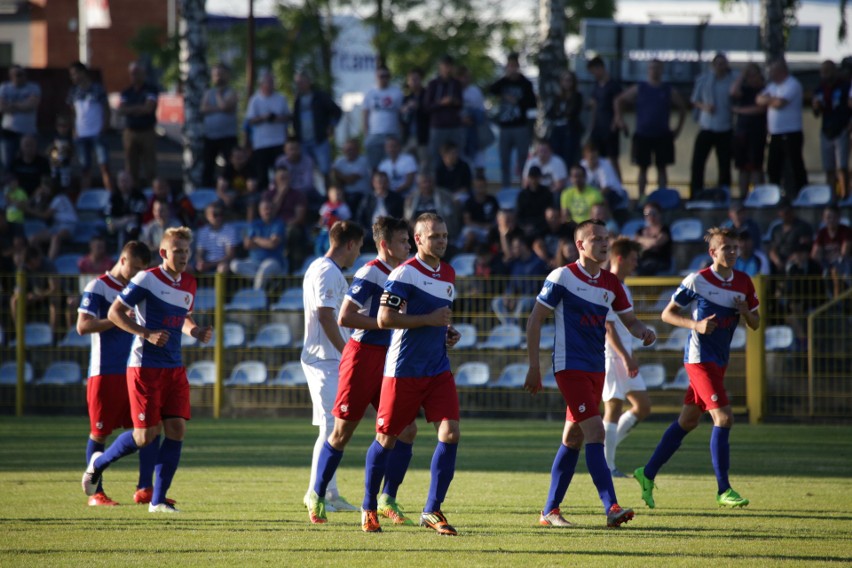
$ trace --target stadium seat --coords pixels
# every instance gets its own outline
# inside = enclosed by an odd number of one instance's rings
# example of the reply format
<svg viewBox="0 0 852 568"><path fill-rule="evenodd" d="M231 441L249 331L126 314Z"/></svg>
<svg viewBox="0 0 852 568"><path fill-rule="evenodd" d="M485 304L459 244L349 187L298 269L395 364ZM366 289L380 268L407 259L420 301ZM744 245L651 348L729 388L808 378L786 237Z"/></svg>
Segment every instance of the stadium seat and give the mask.
<svg viewBox="0 0 852 568"><path fill-rule="evenodd" d="M676 292L677 288L670 288L665 290L664 290L659 294L658 298L651 311L659 312L661 313L668 305L674 293Z"/></svg>
<svg viewBox="0 0 852 568"><path fill-rule="evenodd" d="M25 323L24 334L25 345L27 348L34 347L43 347L53 345L53 333L49 324L39 322ZM10 347L17 345L17 341L13 340L10 344Z"/></svg>
<svg viewBox="0 0 852 568"><path fill-rule="evenodd" d="M274 311L301 311L304 309L303 294L302 288L298 287L293 287L285 290L278 301L270 307Z"/></svg>
<svg viewBox="0 0 852 568"><path fill-rule="evenodd" d="M682 218L676 220L672 223L670 228L672 241L678 243L700 242L704 236L704 229L703 224L699 218Z"/></svg>
<svg viewBox="0 0 852 568"><path fill-rule="evenodd" d="M58 361L53 363L46 369L44 374L37 384L44 385L74 385L81 384L82 374L79 364L73 361Z"/></svg>
<svg viewBox="0 0 852 568"><path fill-rule="evenodd" d="M486 385L490 378L490 371L488 363L477 361L472 361L461 364L456 370L454 374L457 386L479 386Z"/></svg>
<svg viewBox="0 0 852 568"><path fill-rule="evenodd" d="M43 221L36 219L29 219L24 221L23 225L24 235L28 240L37 234L43 231L47 228L47 224Z"/></svg>
<svg viewBox="0 0 852 568"><path fill-rule="evenodd" d="M689 379L685 368L680 368L677 373L673 380L662 385L663 390L686 390L689 386Z"/></svg>
<svg viewBox="0 0 852 568"><path fill-rule="evenodd" d="M466 349L475 348L477 341L477 330L475 326L471 324L454 324L455 329L462 335L458 343L456 344L455 349Z"/></svg>
<svg viewBox="0 0 852 568"><path fill-rule="evenodd" d="M211 311L215 308L216 298L215 289L211 287L197 287L195 295L193 309L194 312L203 311Z"/></svg>
<svg viewBox="0 0 852 568"><path fill-rule="evenodd" d="M719 210L728 209L730 202L730 192L728 188L724 187L718 188L711 188L700 191L693 199L685 203L685 210Z"/></svg>
<svg viewBox="0 0 852 568"><path fill-rule="evenodd" d="M187 376L189 384L195 386L214 385L216 380L216 369L215 362L211 361L197 361L191 365L187 371Z"/></svg>
<svg viewBox="0 0 852 568"><path fill-rule="evenodd" d="M196 347L199 345L199 341L194 337L185 334L181 334L181 347Z"/></svg>
<svg viewBox="0 0 852 568"><path fill-rule="evenodd" d="M833 193L829 185L823 184L821 185L808 185L802 188L795 199L791 204L795 207L823 207L829 204L833 198Z"/></svg>
<svg viewBox="0 0 852 568"><path fill-rule="evenodd" d="M645 349L653 349L655 346L644 346L642 339L634 337L632 345L634 351ZM646 326L656 334L657 332L656 328L652 325L646 325Z"/></svg>
<svg viewBox="0 0 852 568"><path fill-rule="evenodd" d="M848 208L852 207L852 194L850 194L850 195L843 200L842 200L838 202L838 206L842 208Z"/></svg>
<svg viewBox="0 0 852 568"><path fill-rule="evenodd" d="M270 385L287 386L298 386L307 384L307 379L304 373L303 367L299 361L293 361L283 365L276 377L269 382Z"/></svg>
<svg viewBox="0 0 852 568"><path fill-rule="evenodd" d="M647 195L647 202L656 203L663 210L671 210L679 208L681 204L681 198L679 193L677 190L669 188L660 188Z"/></svg>
<svg viewBox="0 0 852 568"><path fill-rule="evenodd" d="M784 222L780 219L775 219L770 222L765 233L763 234L762 239L763 243L767 243L771 242L773 231Z"/></svg>
<svg viewBox="0 0 852 568"><path fill-rule="evenodd" d="M349 268L343 273L347 276L352 276L361 268L376 257L376 253L366 253L360 255L354 262L352 267Z"/></svg>
<svg viewBox="0 0 852 568"><path fill-rule="evenodd" d="M476 255L467 253L455 255L450 261L450 265L454 268L457 277L462 277L473 276L475 268Z"/></svg>
<svg viewBox="0 0 852 568"><path fill-rule="evenodd" d="M58 347L87 348L91 346L91 342L88 336L82 336L78 334L76 328L70 328L62 340L58 343Z"/></svg>
<svg viewBox="0 0 852 568"><path fill-rule="evenodd" d="M687 267L681 271L681 275L685 276L693 272L696 272L712 264L712 259L707 252L703 252L694 256Z"/></svg>
<svg viewBox="0 0 852 568"><path fill-rule="evenodd" d="M231 301L224 306L225 311L256 311L265 310L267 306L267 299L265 291L261 289L248 288L244 288L237 291Z"/></svg>
<svg viewBox="0 0 852 568"><path fill-rule="evenodd" d="M683 351L691 331L689 329L678 327L674 327L665 342L660 343L659 340L656 345L656 350L661 351Z"/></svg>
<svg viewBox="0 0 852 568"><path fill-rule="evenodd" d="M311 264L319 257L315 256L309 256L303 263L301 267L292 275L297 276L304 276L308 269Z"/></svg>
<svg viewBox="0 0 852 568"><path fill-rule="evenodd" d="M765 349L768 351L777 351L789 349L793 346L795 337L792 328L786 325L779 325L777 326L768 326L765 331Z"/></svg>
<svg viewBox="0 0 852 568"><path fill-rule="evenodd" d="M743 350L746 345L747 336L746 329L741 325L735 329L732 339L730 347L731 350Z"/></svg>
<svg viewBox="0 0 852 568"><path fill-rule="evenodd" d="M554 324L546 324L541 326L540 335L539 348L542 350L552 350L554 346L554 343L556 328Z"/></svg>
<svg viewBox="0 0 852 568"><path fill-rule="evenodd" d="M281 348L290 346L292 343L292 336L290 328L286 323L270 323L261 327L254 339L248 346L255 348Z"/></svg>
<svg viewBox="0 0 852 568"><path fill-rule="evenodd" d="M106 224L102 221L98 219L89 219L82 222L78 222L72 237L72 242L75 244L88 244L93 237L106 234Z"/></svg>
<svg viewBox="0 0 852 568"><path fill-rule="evenodd" d="M235 366L225 384L227 386L252 385L264 384L267 378L267 369L265 364L261 361L242 361Z"/></svg>
<svg viewBox="0 0 852 568"><path fill-rule="evenodd" d="M218 197L214 189L206 188L197 188L188 195L189 199L196 211L203 212L208 205L217 201Z"/></svg>
<svg viewBox="0 0 852 568"><path fill-rule="evenodd" d="M80 274L78 264L80 258L80 254L65 254L57 257L53 262L57 273L61 275L75 275Z"/></svg>
<svg viewBox="0 0 852 568"><path fill-rule="evenodd" d="M244 346L245 342L245 330L242 324L230 322L224 324L223 328L224 342L224 347L227 348ZM201 346L211 347L215 346L216 338L215 329L210 342Z"/></svg>
<svg viewBox="0 0 852 568"><path fill-rule="evenodd" d="M506 366L503 370L497 381L493 386L507 388L522 388L525 382L529 366L527 363L514 363Z"/></svg>
<svg viewBox="0 0 852 568"><path fill-rule="evenodd" d="M550 367L546 373L542 377L542 386L545 388L550 388L557 389L558 387L552 367Z"/></svg>
<svg viewBox="0 0 852 568"><path fill-rule="evenodd" d="M494 327L489 334L488 339L479 345L480 349L511 349L520 347L522 339L522 334L521 329L518 325L510 324L502 324Z"/></svg>
<svg viewBox="0 0 852 568"><path fill-rule="evenodd" d="M781 196L781 191L779 185L770 184L756 185L743 201L743 205L748 208L755 208L757 209L775 207L780 202Z"/></svg>
<svg viewBox="0 0 852 568"><path fill-rule="evenodd" d="M648 364L639 366L639 372L643 379L647 388L652 389L657 388L661 388L665 381L665 367L661 364Z"/></svg>
<svg viewBox="0 0 852 568"><path fill-rule="evenodd" d="M620 234L626 237L635 237L637 233L645 227L644 219L640 218L638 219L630 219L621 227Z"/></svg>
<svg viewBox="0 0 852 568"><path fill-rule="evenodd" d="M76 208L78 212L88 211L95 212L103 212L109 206L110 200L110 192L105 189L88 189L80 193L77 199Z"/></svg>
<svg viewBox="0 0 852 568"><path fill-rule="evenodd" d="M17 385L17 364L14 360L0 365L0 385ZM25 362L24 377L26 383L31 383L33 379L33 368L29 362Z"/></svg>
<svg viewBox="0 0 852 568"><path fill-rule="evenodd" d="M503 188L496 193L495 197L501 210L513 210L516 208L518 197L521 191L519 188Z"/></svg>

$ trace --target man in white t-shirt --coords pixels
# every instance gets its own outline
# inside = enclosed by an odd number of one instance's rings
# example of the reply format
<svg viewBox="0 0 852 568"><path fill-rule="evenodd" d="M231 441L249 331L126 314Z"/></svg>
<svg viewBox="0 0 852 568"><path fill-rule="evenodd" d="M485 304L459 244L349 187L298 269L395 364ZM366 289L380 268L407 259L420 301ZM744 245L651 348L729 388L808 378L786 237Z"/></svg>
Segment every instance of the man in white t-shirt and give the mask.
<svg viewBox="0 0 852 568"><path fill-rule="evenodd" d="M803 159L803 143L802 112L803 100L801 83L791 75L786 63L782 58L770 63L769 70L770 81L756 99L757 104L767 108L767 123L770 139L767 162L767 172L770 183L780 185L787 163L791 164L793 176L793 186L796 191L807 185L807 174Z"/></svg>
<svg viewBox="0 0 852 568"><path fill-rule="evenodd" d="M568 175L566 164L562 158L554 154L549 142L545 139L539 139L537 142L536 151L532 156L528 158L524 166L522 178L524 187L528 186L527 185L528 172L532 166L538 166L541 171L541 177L540 184L550 189L557 197L566 186Z"/></svg>
<svg viewBox="0 0 852 568"><path fill-rule="evenodd" d="M326 255L314 261L305 273L303 284L304 312L305 316L304 345L301 354L301 363L307 379L313 406L313 425L318 426L319 432L313 454L310 480L304 502L309 507L308 499L315 484L318 461L323 446L334 426L333 408L338 389L338 370L342 353L349 335L348 330L338 326L338 318L341 306L348 289L348 284L343 274L344 269L352 266L358 257L363 243L364 231L358 224L348 221L337 221L329 231L330 247ZM327 486L326 511L356 511L357 509L340 496L335 475Z"/></svg>
<svg viewBox="0 0 852 568"><path fill-rule="evenodd" d="M401 142L397 136L391 135L386 137L385 146L386 157L379 165L377 169L387 174L390 184L391 191L398 193L403 196L406 196L414 186L415 178L418 168L416 161L412 155L401 151Z"/></svg>
<svg viewBox="0 0 852 568"><path fill-rule="evenodd" d="M9 168L19 148L21 136L29 134L37 134L36 116L41 97L41 89L37 83L28 81L25 69L16 63L9 68L9 81L0 85L0 113L2 113L2 133L0 133L0 159L5 168Z"/></svg>
<svg viewBox="0 0 852 568"><path fill-rule="evenodd" d="M365 150L371 171L375 169L385 157L385 140L389 135L400 136L400 115L404 93L396 86L390 85L390 71L383 65L376 70L377 87L369 90L365 95L363 101L363 131L366 135L365 142Z"/></svg>
<svg viewBox="0 0 852 568"><path fill-rule="evenodd" d="M370 179L372 170L366 157L360 153L357 139L350 138L343 144L342 153L335 161L332 167L333 178L343 188L348 205L352 211L357 211L361 199L371 191Z"/></svg>
<svg viewBox="0 0 852 568"><path fill-rule="evenodd" d="M251 126L251 139L253 151L253 158L257 172L258 186L264 190L269 186L269 171L273 168L276 158L282 153L282 149L286 139L287 124L291 116L290 110L286 98L274 89L274 79L271 73L267 72L260 78L260 89L253 95L249 101L245 118Z"/></svg>
<svg viewBox="0 0 852 568"><path fill-rule="evenodd" d="M602 400L604 404L605 456L613 477L628 477L616 468L615 459L616 448L638 422L643 420L650 414L651 406L643 377L639 372L638 363L633 354L633 336L611 309L606 317L605 376ZM636 241L626 238L619 238L610 245L610 254L611 271L621 282L628 300L633 304L632 294L624 281L637 267L641 246ZM622 406L625 400L630 401L632 407L622 414Z"/></svg>
<svg viewBox="0 0 852 568"><path fill-rule="evenodd" d="M600 157L597 147L591 142L585 145L583 149L583 157L580 164L585 170L588 184L599 189L606 199L610 210L627 209L630 204L629 198L623 186L613 163L607 158Z"/></svg>

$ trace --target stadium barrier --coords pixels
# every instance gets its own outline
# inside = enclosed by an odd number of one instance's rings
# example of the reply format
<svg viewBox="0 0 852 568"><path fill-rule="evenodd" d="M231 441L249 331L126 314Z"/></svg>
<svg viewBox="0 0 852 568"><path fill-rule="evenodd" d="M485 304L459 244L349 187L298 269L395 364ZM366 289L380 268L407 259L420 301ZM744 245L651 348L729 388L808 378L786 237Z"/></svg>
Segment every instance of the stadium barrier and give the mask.
<svg viewBox="0 0 852 568"><path fill-rule="evenodd" d="M758 331L747 331L741 324L735 336L726 382L734 410L754 423L769 418L840 418L851 411L849 329L852 300L848 291L821 278L757 277L754 281L761 301L762 325ZM196 414L216 416L309 414L310 398L299 364L304 322L301 300L301 277L272 278L263 291L251 290L252 282L243 276L199 275L194 317L199 324L215 326L213 346L202 346L185 337L183 355L192 386L192 404ZM521 391L527 364L525 322L543 278L459 277L453 323L463 331L463 342L449 353L459 388L462 409L466 416L507 416L561 419L565 408L551 372L552 320L544 328L541 357L545 391L534 398ZM35 275L19 273L0 275L3 304L8 307L11 294L54 279L54 292L47 297L18 303L14 317L6 309L0 317L0 413L85 413L85 378L88 374L89 338L77 336L74 330L80 290L92 276L64 275ZM638 318L655 328L658 338L656 345L635 351L649 386L656 414L678 412L687 383L682 368L684 333L660 321L660 314L681 279L677 277L638 278L629 278Z"/></svg>

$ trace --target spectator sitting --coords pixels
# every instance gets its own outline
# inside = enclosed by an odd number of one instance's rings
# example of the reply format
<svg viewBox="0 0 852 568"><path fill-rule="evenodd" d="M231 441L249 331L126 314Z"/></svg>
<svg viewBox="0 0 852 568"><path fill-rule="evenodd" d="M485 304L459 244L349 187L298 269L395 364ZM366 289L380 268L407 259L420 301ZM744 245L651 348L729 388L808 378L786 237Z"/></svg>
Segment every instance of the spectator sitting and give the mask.
<svg viewBox="0 0 852 568"><path fill-rule="evenodd" d="M609 208L605 202L593 205L592 206L589 213L589 219L601 220L606 224L606 228L612 238L618 237L620 233L620 228L617 222L612 219Z"/></svg>
<svg viewBox="0 0 852 568"><path fill-rule="evenodd" d="M811 253L811 258L822 266L825 274L832 281L831 292L834 298L841 292L841 282L848 279L852 271L852 228L840 223L840 210L834 205L825 208L823 215L823 221L824 225L817 233Z"/></svg>
<svg viewBox="0 0 852 568"><path fill-rule="evenodd" d="M315 256L322 256L329 248L329 231L336 221L345 221L352 218L352 212L345 200L343 192L339 187L332 185L327 190L327 200L321 207L319 213L320 218L319 221L320 232L315 241L314 252Z"/></svg>
<svg viewBox="0 0 852 568"><path fill-rule="evenodd" d="M532 247L534 252L544 261L548 263L551 262L558 252L559 245L559 241L565 237L572 238L577 223L571 222L563 222L560 210L555 207L548 207L545 212L545 223L543 227L538 227L535 236Z"/></svg>
<svg viewBox="0 0 852 568"><path fill-rule="evenodd" d="M109 167L109 156L105 138L110 122L110 109L105 88L99 83L93 82L88 68L78 60L70 65L69 72L73 86L68 95L67 101L74 115L75 125L74 129L76 152L80 165L81 172L80 189L85 190L91 187L91 172L94 159L99 167L103 186L111 191L112 185Z"/></svg>
<svg viewBox="0 0 852 568"><path fill-rule="evenodd" d="M0 164L8 170L20 146L21 137L25 135L37 135L37 111L41 97L41 89L37 83L27 81L27 75L25 70L21 65L14 64L9 67L9 81L0 85L0 112L3 116L2 121L2 135L0 135Z"/></svg>
<svg viewBox="0 0 852 568"><path fill-rule="evenodd" d="M560 201L561 212L563 221L579 223L590 218L591 206L606 203L603 195L597 188L587 185L585 170L582 166L576 165L571 168L571 186L562 191Z"/></svg>
<svg viewBox="0 0 852 568"><path fill-rule="evenodd" d="M504 295L495 298L492 305L499 320L505 324L517 324L535 303L535 296L541 285L542 277L548 273L548 267L543 260L533 253L529 239L521 232L516 232L510 237L511 255L503 260L508 266L509 280Z"/></svg>
<svg viewBox="0 0 852 568"><path fill-rule="evenodd" d="M286 126L291 116L286 98L275 90L274 79L270 72L265 72L260 79L260 88L249 100L245 117L247 122L251 125L251 142L257 181L260 187L266 189L269 184L269 170L273 168L284 144L287 139Z"/></svg>
<svg viewBox="0 0 852 568"><path fill-rule="evenodd" d="M284 249L286 238L286 228L280 218L276 218L273 203L268 199L263 198L258 205L259 218L253 221L244 239L243 246L248 252L248 259L236 259L231 262L231 270L237 274L254 275L254 289L263 289L269 277L283 274L287 271L284 259Z"/></svg>
<svg viewBox="0 0 852 568"><path fill-rule="evenodd" d="M148 201L146 210L142 218L143 225L149 222L153 219L153 205L155 201L161 200L171 205L171 214L180 222L180 226L195 227L196 212L194 207L188 197L182 192L175 194L169 184L165 179L158 177L153 180L152 185L152 196ZM151 250L159 250L159 240L157 243Z"/></svg>
<svg viewBox="0 0 852 568"><path fill-rule="evenodd" d="M66 194L58 192L53 186L49 177L44 177L34 196L37 202L46 203L46 207L30 207L26 210L28 215L49 222L49 227L33 236L30 240L31 244L39 246L49 243L48 256L52 261L59 255L63 243L72 238L78 222L77 212L73 204Z"/></svg>
<svg viewBox="0 0 852 568"><path fill-rule="evenodd" d="M741 202L732 202L728 211L728 220L722 224L722 228L732 228L738 233L745 231L749 232L754 248L761 249L763 235L759 226L755 220L748 216L748 212Z"/></svg>
<svg viewBox="0 0 852 568"><path fill-rule="evenodd" d="M822 272L820 265L810 258L810 248L807 244L797 243L793 248L784 269L785 279L780 294L782 305L786 303L787 313L787 322L793 330L796 341L796 349L801 350L807 350L807 331L806 316L826 299L823 283L821 278Z"/></svg>
<svg viewBox="0 0 852 568"><path fill-rule="evenodd" d="M512 180L512 158L514 153L516 159L515 164L516 171L526 158L530 144L530 128L527 116L528 111L535 108L537 103L536 96L531 82L520 72L519 57L517 53L510 53L507 58L504 75L487 89L488 93L498 98L496 122L499 127L499 151L501 170L501 183L503 187L510 187Z"/></svg>
<svg viewBox="0 0 852 568"><path fill-rule="evenodd" d="M448 142L440 147L440 158L435 171L435 182L436 186L453 194L456 200L462 202L470 196L472 181L471 169L467 162L460 159L459 150L454 143Z"/></svg>
<svg viewBox="0 0 852 568"><path fill-rule="evenodd" d="M387 67L380 65L376 70L376 76L377 86L367 91L364 97L362 105L362 131L366 134L365 147L370 169L375 169L385 157L385 141L387 136L391 135L399 137L400 133L400 115L403 99L403 94L399 87L390 84L390 72Z"/></svg>
<svg viewBox="0 0 852 568"><path fill-rule="evenodd" d="M523 175L524 185L527 184L530 169L535 166L539 167L541 174L541 178L540 183L552 193L552 198L553 203L557 203L560 195L566 184L568 176L567 166L559 156L554 155L548 141L543 139L538 139L535 154L528 159L524 166Z"/></svg>
<svg viewBox="0 0 852 568"><path fill-rule="evenodd" d="M499 208L499 204L494 196L488 194L486 180L482 177L477 177L473 183L473 193L470 199L467 199L463 205L462 215L463 219L463 227L458 246L467 252L471 252L477 244L486 242L489 231L495 224Z"/></svg>
<svg viewBox="0 0 852 568"><path fill-rule="evenodd" d="M783 274L790 256L795 248L801 245L810 248L814 233L811 225L797 217L790 201L784 198L779 204L778 216L782 223L775 226L770 236L770 243L769 256L775 272Z"/></svg>
<svg viewBox="0 0 852 568"><path fill-rule="evenodd" d="M143 216L148 206L147 200L141 191L134 188L132 179L129 173L125 171L120 171L117 177L117 189L112 191L106 213L106 222L109 233L117 236L119 250L128 241L137 239L141 229Z"/></svg>
<svg viewBox="0 0 852 568"><path fill-rule="evenodd" d="M28 203L28 196L24 189L20 187L16 177L13 176L7 180L4 189L5 211L5 217L6 221L9 225L9 232L14 235L23 239L25 244L24 229L23 229Z"/></svg>
<svg viewBox="0 0 852 568"><path fill-rule="evenodd" d="M833 191L837 190L838 197L842 199L849 194L849 142L850 122L852 115L849 104L850 92L850 80L840 75L834 62L827 60L822 63L820 70L821 82L812 99L813 112L818 116L822 114L822 121L820 140L822 163L826 176L826 182Z"/></svg>
<svg viewBox="0 0 852 568"><path fill-rule="evenodd" d="M738 232L739 256L735 264L734 268L746 273L750 276L763 275L769 275L771 270L771 265L767 255L755 247L752 234L749 230L745 229Z"/></svg>
<svg viewBox="0 0 852 568"><path fill-rule="evenodd" d="M34 315L46 304L49 311L49 322L52 329L57 332L58 315L60 303L59 293L60 289L55 273L56 269L52 262L44 257L40 248L36 246L31 245L15 251L14 258L16 270L26 273L26 300L28 321L35 321ZM10 299L10 313L13 325L17 316L17 303L19 299L19 292L16 288Z"/></svg>
<svg viewBox="0 0 852 568"><path fill-rule="evenodd" d="M12 161L10 168L10 174L16 177L21 188L25 190L28 196L32 196L41 183L43 177L50 176L50 163L46 158L38 153L38 144L35 136L28 134L20 137L20 152Z"/></svg>
<svg viewBox="0 0 852 568"><path fill-rule="evenodd" d="M404 200L399 194L390 190L388 177L385 172L378 170L372 174L371 180L373 191L362 199L355 220L363 227L371 227L379 216L390 216L396 218L404 218ZM364 236L365 244L372 243L371 231L367 231Z"/></svg>
<svg viewBox="0 0 852 568"><path fill-rule="evenodd" d="M49 159L50 170L50 174L56 184L66 192L70 190L72 178L72 162L74 154L73 147L73 141L70 122L66 116L61 115L56 117L56 133L53 141L47 150L47 155Z"/></svg>
<svg viewBox="0 0 852 568"><path fill-rule="evenodd" d="M505 259L512 256L510 238L519 228L515 211L509 210L500 210L497 214L497 221L496 226L492 227L488 237L488 243L491 248L500 251L500 257Z"/></svg>
<svg viewBox="0 0 852 568"><path fill-rule="evenodd" d="M205 210L205 218L208 224L199 229L198 234L195 269L200 273L229 273L230 263L235 257L239 240L237 232L233 226L224 224L224 211L220 204L212 203Z"/></svg>
<svg viewBox="0 0 852 568"><path fill-rule="evenodd" d="M152 206L152 219L143 225L139 240L146 244L152 250L159 250L163 235L167 229L180 227L181 223L178 219L174 218L172 205L165 199L158 198L153 201Z"/></svg>
<svg viewBox="0 0 852 568"><path fill-rule="evenodd" d="M629 205L629 199L611 159L600 157L597 149L591 142L583 146L583 158L580 163L586 171L587 184L596 187L606 199L611 211L625 211Z"/></svg>
<svg viewBox="0 0 852 568"><path fill-rule="evenodd" d="M125 128L123 134L123 143L125 162L125 168L130 174L136 187L146 187L156 174L156 138L155 127L157 123L156 112L159 94L159 89L154 85L146 82L146 72L143 66L136 61L129 65L131 85L121 93L118 111L125 119Z"/></svg>
<svg viewBox="0 0 852 568"><path fill-rule="evenodd" d="M303 193L290 187L290 179L289 172L286 167L276 167L273 187L262 196L272 202L273 216L280 218L285 223L287 240L286 248L289 267L300 267L309 252L307 241L308 226L307 219L307 199Z"/></svg>
<svg viewBox="0 0 852 568"><path fill-rule="evenodd" d="M309 75L305 71L301 71L295 75L296 95L294 102L294 110L293 125L296 138L304 145L304 153L310 157L325 178L327 184L331 165L331 150L329 141L342 115L340 107L334 102L329 94L319 89L315 88Z"/></svg>
<svg viewBox="0 0 852 568"><path fill-rule="evenodd" d="M379 165L377 169L383 172L387 175L390 185L390 189L404 197L413 189L415 181L415 175L418 170L417 164L413 156L407 153L401 152L401 145L399 139L394 136L387 136L385 142L385 151L386 157Z"/></svg>
<svg viewBox="0 0 852 568"><path fill-rule="evenodd" d="M213 66L211 70L212 85L203 95L200 111L203 116L204 126L204 138L202 183L206 187L212 186L214 179L216 161L220 155L226 159L230 156L233 148L238 145L237 134L237 110L238 98L235 90L229 85L230 79L230 71L228 67L220 63Z"/></svg>
<svg viewBox="0 0 852 568"><path fill-rule="evenodd" d="M417 191L413 192L406 198L404 206L404 217L413 225L418 216L424 213L433 212L441 216L445 220L449 235L456 235L460 234L459 221L459 207L450 192L440 188L435 187L433 178L427 174L421 173L418 180Z"/></svg>
<svg viewBox="0 0 852 568"><path fill-rule="evenodd" d="M14 256L15 251L21 250L27 246L27 242L22 229L14 223L7 222L6 212L0 211L0 273L7 274L11 274L15 272Z"/></svg>
<svg viewBox="0 0 852 568"><path fill-rule="evenodd" d="M566 235L560 238L558 243L557 252L550 264L550 268L553 269L566 266L571 263L576 262L579 258L579 252L573 239L573 234L569 235Z"/></svg>
<svg viewBox="0 0 852 568"><path fill-rule="evenodd" d="M288 140L284 146L284 154L279 156L275 162L275 168L284 167L288 170L290 177L290 187L301 192L309 199L316 191L314 185L314 163L311 157L302 152L302 146L300 142L296 140Z"/></svg>
<svg viewBox="0 0 852 568"><path fill-rule="evenodd" d="M256 175L256 169L251 161L249 152L245 147L235 146L230 153L229 159L217 180L216 189L217 195L224 208L244 215L249 222L254 218L254 210L259 196Z"/></svg>
<svg viewBox="0 0 852 568"><path fill-rule="evenodd" d="M645 225L636 235L636 240L641 244L643 249L639 259L638 274L644 276L653 276L667 273L672 267L672 243L670 230L662 221L662 215L660 207L654 202L645 203L643 210Z"/></svg>
<svg viewBox="0 0 852 568"><path fill-rule="evenodd" d="M548 187L541 183L541 169L537 166L531 166L525 176L526 183L524 188L518 195L516 208L518 224L529 235L535 234L544 222L546 210L553 205L553 197Z"/></svg>
<svg viewBox="0 0 852 568"><path fill-rule="evenodd" d="M77 264L80 274L85 275L101 275L108 271L116 262L106 253L106 241L104 237L100 235L94 235L89 242L89 252L85 255L79 258ZM159 249L159 241L156 248Z"/></svg>
<svg viewBox="0 0 852 568"><path fill-rule="evenodd" d="M345 194L347 203L352 211L357 211L361 199L370 192L370 184L371 170L366 156L360 153L357 139L351 137L343 144L342 153L333 164L332 171L334 183L342 188Z"/></svg>

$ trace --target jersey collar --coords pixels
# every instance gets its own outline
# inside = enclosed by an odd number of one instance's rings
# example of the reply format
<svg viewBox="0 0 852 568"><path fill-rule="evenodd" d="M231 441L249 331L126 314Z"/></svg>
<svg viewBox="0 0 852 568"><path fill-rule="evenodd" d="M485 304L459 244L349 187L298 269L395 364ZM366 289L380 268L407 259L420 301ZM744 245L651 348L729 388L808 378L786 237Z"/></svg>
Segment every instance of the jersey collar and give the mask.
<svg viewBox="0 0 852 568"><path fill-rule="evenodd" d="M122 289L126 286L123 284L108 271L104 273L107 279L108 278L114 285L113 287L117 289Z"/></svg>
<svg viewBox="0 0 852 568"><path fill-rule="evenodd" d="M579 261L575 262L575 263L578 269L588 278L594 280L599 278L601 274L601 270L599 268L599 272L595 275L594 276L588 273L579 262Z"/></svg>
<svg viewBox="0 0 852 568"><path fill-rule="evenodd" d="M439 273L441 269L441 262L439 261L437 268L433 268L422 260L417 253L415 256L416 261L423 267L423 269L432 273Z"/></svg>
<svg viewBox="0 0 852 568"><path fill-rule="evenodd" d="M732 270L730 277L726 278L720 277L722 276L711 267L708 268L710 268L711 272L715 278L722 282L732 282L734 278L734 274Z"/></svg>
<svg viewBox="0 0 852 568"><path fill-rule="evenodd" d="M176 286L181 282L182 275L179 275L178 278L173 278L168 272L165 268L165 264L163 262L159 267L161 273L163 277L167 279Z"/></svg>

